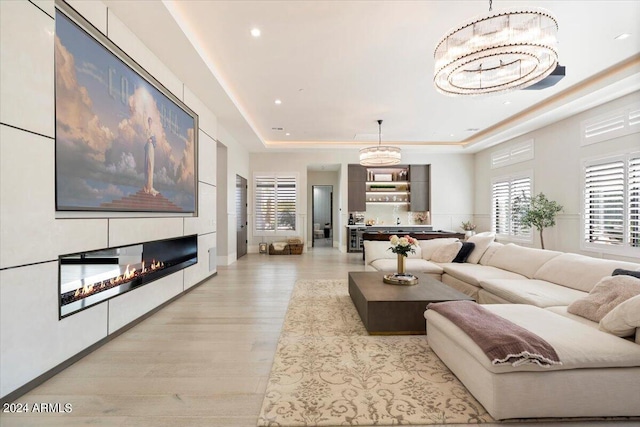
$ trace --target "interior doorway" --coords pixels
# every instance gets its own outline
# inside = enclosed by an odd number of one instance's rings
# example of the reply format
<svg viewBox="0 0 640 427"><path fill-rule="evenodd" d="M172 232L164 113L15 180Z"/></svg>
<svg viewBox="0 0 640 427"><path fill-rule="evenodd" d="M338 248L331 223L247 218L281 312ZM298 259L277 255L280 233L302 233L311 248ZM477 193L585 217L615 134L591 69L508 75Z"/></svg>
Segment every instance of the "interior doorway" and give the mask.
<svg viewBox="0 0 640 427"><path fill-rule="evenodd" d="M247 224L248 226L247 217L247 179L236 174L236 211L237 223L236 227L237 241L237 259L238 259L247 254Z"/></svg>
<svg viewBox="0 0 640 427"><path fill-rule="evenodd" d="M333 247L333 221L332 217L333 207L333 185L313 185L312 188L313 197L312 202L312 222L313 226L312 241L312 247Z"/></svg>

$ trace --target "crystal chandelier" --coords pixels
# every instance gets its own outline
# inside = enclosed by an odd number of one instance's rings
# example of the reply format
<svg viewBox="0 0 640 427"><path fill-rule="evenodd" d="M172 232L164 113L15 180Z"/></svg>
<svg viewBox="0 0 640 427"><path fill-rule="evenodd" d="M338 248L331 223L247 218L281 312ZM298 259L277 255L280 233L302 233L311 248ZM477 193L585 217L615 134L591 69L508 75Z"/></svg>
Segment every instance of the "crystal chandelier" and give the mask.
<svg viewBox="0 0 640 427"><path fill-rule="evenodd" d="M401 162L401 151L399 147L385 146L381 146L381 128L382 120L377 120L379 127L379 144L376 146L364 148L360 150L360 165L365 166L390 166L398 164Z"/></svg>
<svg viewBox="0 0 640 427"><path fill-rule="evenodd" d="M525 88L538 82L554 71L558 62L557 47L557 37L558 26L555 18L549 11L539 8L516 8L504 9L492 12L492 2L490 1L489 13L475 18L449 31L438 43L434 53L435 63L435 72L434 83L439 92L449 95L478 95Z"/></svg>

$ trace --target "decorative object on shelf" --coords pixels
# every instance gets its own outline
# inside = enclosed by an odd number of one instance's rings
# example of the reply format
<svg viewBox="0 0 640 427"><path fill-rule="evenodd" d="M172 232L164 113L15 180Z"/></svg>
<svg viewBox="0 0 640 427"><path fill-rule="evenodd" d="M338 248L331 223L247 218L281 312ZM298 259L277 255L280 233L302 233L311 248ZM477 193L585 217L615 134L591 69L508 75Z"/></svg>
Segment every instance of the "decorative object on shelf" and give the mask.
<svg viewBox="0 0 640 427"><path fill-rule="evenodd" d="M434 84L439 92L448 95L479 95L526 88L544 79L553 72L558 64L557 20L549 11L539 8L509 8L492 12L492 1L489 1L489 14L478 16L452 29L439 41L434 52L435 66Z"/></svg>
<svg viewBox="0 0 640 427"><path fill-rule="evenodd" d="M388 249L397 255L397 273L390 275L385 275L383 279L385 283L393 284L412 285L417 283L418 279L414 276L405 272L405 261L409 253L415 253L415 248L413 247L417 244L417 240L407 235L403 237L399 237L396 235L392 235L389 240L392 246Z"/></svg>
<svg viewBox="0 0 640 427"><path fill-rule="evenodd" d="M363 166L390 166L399 164L401 161L401 151L399 147L385 146L381 146L381 128L382 120L377 120L379 127L379 144L376 146L364 148L360 150L360 164Z"/></svg>
<svg viewBox="0 0 640 427"><path fill-rule="evenodd" d="M512 220L516 223L526 228L535 227L539 232L541 244L541 248L544 249L543 232L544 228L555 226L555 220L556 214L562 210L563 206L554 201L549 200L542 192L532 198L526 195L515 197L512 209Z"/></svg>
<svg viewBox="0 0 640 427"><path fill-rule="evenodd" d="M414 213L414 221L420 224L428 224L429 222L430 213L428 211L424 212L420 212Z"/></svg>
<svg viewBox="0 0 640 427"><path fill-rule="evenodd" d="M476 225L471 223L471 221L464 222L464 220L461 225L461 227L465 232L465 238L467 239L472 236L476 234L475 229L476 229Z"/></svg>

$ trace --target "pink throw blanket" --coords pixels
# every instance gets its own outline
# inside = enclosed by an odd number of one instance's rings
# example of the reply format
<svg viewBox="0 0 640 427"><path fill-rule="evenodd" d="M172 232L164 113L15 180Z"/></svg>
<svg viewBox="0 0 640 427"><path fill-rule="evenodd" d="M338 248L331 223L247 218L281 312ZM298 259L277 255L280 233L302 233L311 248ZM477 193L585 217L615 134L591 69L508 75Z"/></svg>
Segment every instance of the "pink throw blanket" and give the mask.
<svg viewBox="0 0 640 427"><path fill-rule="evenodd" d="M493 365L510 364L515 367L525 364L535 364L547 368L553 365L562 365L554 348L547 342L537 335L491 312L480 305L470 301L450 301L452 302L430 303L427 308L435 311L448 319L465 332L485 353Z"/></svg>

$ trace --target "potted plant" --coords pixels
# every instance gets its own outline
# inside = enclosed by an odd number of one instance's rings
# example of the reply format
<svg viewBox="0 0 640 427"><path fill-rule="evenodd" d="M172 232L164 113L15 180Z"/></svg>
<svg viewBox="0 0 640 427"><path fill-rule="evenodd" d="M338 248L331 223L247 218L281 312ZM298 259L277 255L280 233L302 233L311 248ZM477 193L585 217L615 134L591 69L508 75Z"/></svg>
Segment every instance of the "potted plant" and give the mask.
<svg viewBox="0 0 640 427"><path fill-rule="evenodd" d="M562 211L563 206L554 201L549 200L542 192L532 198L524 195L516 197L512 209L512 219L526 228L535 227L539 232L541 244L541 248L544 249L543 230L546 228L556 226L555 218L558 212Z"/></svg>

